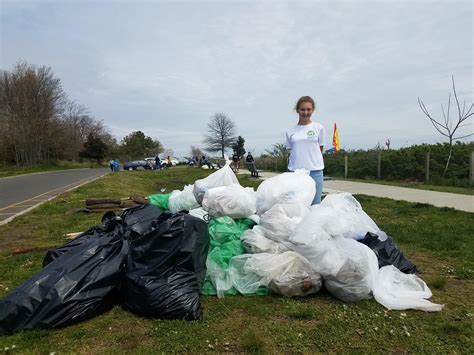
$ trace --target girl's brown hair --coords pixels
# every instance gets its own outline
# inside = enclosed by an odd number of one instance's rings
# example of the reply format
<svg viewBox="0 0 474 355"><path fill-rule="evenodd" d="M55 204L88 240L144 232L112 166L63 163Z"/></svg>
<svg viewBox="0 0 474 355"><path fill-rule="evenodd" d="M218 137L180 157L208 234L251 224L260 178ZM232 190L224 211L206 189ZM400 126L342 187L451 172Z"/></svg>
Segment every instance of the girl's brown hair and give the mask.
<svg viewBox="0 0 474 355"><path fill-rule="evenodd" d="M309 96L303 96L301 97L300 97L296 104L295 108L295 111L297 111L302 103L308 102L312 104L313 110L314 111L316 110L316 106L314 100Z"/></svg>

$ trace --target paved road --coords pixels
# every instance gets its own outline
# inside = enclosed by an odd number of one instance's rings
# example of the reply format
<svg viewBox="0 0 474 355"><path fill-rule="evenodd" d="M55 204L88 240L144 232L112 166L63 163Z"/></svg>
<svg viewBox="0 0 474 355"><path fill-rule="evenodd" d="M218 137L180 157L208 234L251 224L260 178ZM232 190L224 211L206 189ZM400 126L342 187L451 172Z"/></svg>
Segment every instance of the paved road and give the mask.
<svg viewBox="0 0 474 355"><path fill-rule="evenodd" d="M110 171L108 168L98 168L94 169L75 169L60 171L30 174L4 178L0 179L0 223L18 214L30 209L40 203L56 196L61 193L76 187L101 176Z"/></svg>

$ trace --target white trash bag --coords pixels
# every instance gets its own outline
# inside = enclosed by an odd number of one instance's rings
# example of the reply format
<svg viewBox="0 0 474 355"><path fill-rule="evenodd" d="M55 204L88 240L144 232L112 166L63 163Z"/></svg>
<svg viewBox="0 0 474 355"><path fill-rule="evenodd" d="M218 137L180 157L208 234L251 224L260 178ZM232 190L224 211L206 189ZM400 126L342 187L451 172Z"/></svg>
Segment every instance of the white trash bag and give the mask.
<svg viewBox="0 0 474 355"><path fill-rule="evenodd" d="M335 249L330 250L327 256L331 258L338 258L341 264L338 271L331 274L323 275L327 290L334 296L344 301L349 302L372 298L372 289L379 270L378 265L378 260L374 252L367 246L352 239L342 238L334 238Z"/></svg>
<svg viewBox="0 0 474 355"><path fill-rule="evenodd" d="M374 252L369 248L363 244L352 239L344 238L332 238L328 240L319 240L313 244L294 244L293 249L303 255L310 263L313 269L323 277L327 290L334 296L344 301L351 302L371 298L372 287L378 272L378 261Z"/></svg>
<svg viewBox="0 0 474 355"><path fill-rule="evenodd" d="M263 181L259 186L257 190L257 214L261 215L271 208L274 204L283 203L287 204L296 203L301 203L305 206L310 206L313 200L316 191L315 182L309 175L307 171L302 170L298 170L295 172L286 172Z"/></svg>
<svg viewBox="0 0 474 355"><path fill-rule="evenodd" d="M254 190L249 187L243 187L238 184L233 184L229 186L222 186L208 189L205 194L202 203L203 208L208 211L209 215L217 217L224 216L228 216L234 219L248 217L256 213L256 195Z"/></svg>
<svg viewBox="0 0 474 355"><path fill-rule="evenodd" d="M193 191L194 185L186 185L182 191L174 190L170 196L168 204L168 208L172 213L176 213L183 210L189 211L196 208L200 206L196 200L195 195L194 197Z"/></svg>
<svg viewBox="0 0 474 355"><path fill-rule="evenodd" d="M386 240L386 234L380 230L373 220L364 212L359 202L349 193L336 193L327 195L318 207L314 209L314 218L320 220L323 227L328 233L335 237L341 236L358 240L363 239L368 231L381 236L382 240Z"/></svg>
<svg viewBox="0 0 474 355"><path fill-rule="evenodd" d="M206 177L206 178L195 181L193 191L195 197L198 203L201 204L203 199L204 195L208 189L221 186L227 186L239 183L235 174L227 163L224 167Z"/></svg>
<svg viewBox="0 0 474 355"><path fill-rule="evenodd" d="M272 207L260 216L260 225L265 228L265 236L270 239L277 241L288 241L291 236L299 224L309 212L309 208L301 203L285 204L278 203Z"/></svg>
<svg viewBox="0 0 474 355"><path fill-rule="evenodd" d="M378 273L373 289L374 299L388 309L395 310L416 309L429 312L439 311L445 306L427 301L432 295L431 291L423 280L414 274L405 274L392 265L388 265L381 268Z"/></svg>
<svg viewBox="0 0 474 355"><path fill-rule="evenodd" d="M323 228L323 224L320 219L315 216L320 214L315 211L320 209L318 204L314 206L312 206L310 212L306 214L302 221L297 225L293 233L290 237L290 242L291 242L297 245L306 245L314 247L321 242L326 242L332 239L330 234ZM344 221L337 220L337 222L333 220L332 223L340 223Z"/></svg>
<svg viewBox="0 0 474 355"><path fill-rule="evenodd" d="M242 234L241 239L242 244L248 253L256 254L265 252L275 254L280 254L289 250L284 244L271 240L265 237L266 232L264 228L258 225L252 228L247 230Z"/></svg>
<svg viewBox="0 0 474 355"><path fill-rule="evenodd" d="M288 297L303 296L317 292L321 289L322 283L321 276L314 271L308 261L299 254L292 251L288 251L281 254L259 253L261 254L245 254L231 258L229 272L231 277L233 286L242 294L252 294L256 292L260 286L267 286L273 291Z"/></svg>

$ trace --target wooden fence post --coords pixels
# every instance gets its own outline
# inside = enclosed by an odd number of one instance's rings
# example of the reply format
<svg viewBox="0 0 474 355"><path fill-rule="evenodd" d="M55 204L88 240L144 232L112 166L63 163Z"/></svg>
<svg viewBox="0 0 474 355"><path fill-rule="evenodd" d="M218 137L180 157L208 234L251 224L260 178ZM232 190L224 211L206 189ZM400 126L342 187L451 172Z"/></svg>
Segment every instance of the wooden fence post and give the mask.
<svg viewBox="0 0 474 355"><path fill-rule="evenodd" d="M430 171L429 173L430 165L430 154L428 151L426 154L426 162L425 179L425 183L428 184L429 184L430 178Z"/></svg>
<svg viewBox="0 0 474 355"><path fill-rule="evenodd" d="M379 150L378 153L377 171L377 178L380 179L381 177L381 150Z"/></svg>
<svg viewBox="0 0 474 355"><path fill-rule="evenodd" d="M470 160L470 184L473 185L474 183L474 151L471 151Z"/></svg>
<svg viewBox="0 0 474 355"><path fill-rule="evenodd" d="M347 178L348 174L348 157L349 156L345 155L345 161L344 174L344 178Z"/></svg>

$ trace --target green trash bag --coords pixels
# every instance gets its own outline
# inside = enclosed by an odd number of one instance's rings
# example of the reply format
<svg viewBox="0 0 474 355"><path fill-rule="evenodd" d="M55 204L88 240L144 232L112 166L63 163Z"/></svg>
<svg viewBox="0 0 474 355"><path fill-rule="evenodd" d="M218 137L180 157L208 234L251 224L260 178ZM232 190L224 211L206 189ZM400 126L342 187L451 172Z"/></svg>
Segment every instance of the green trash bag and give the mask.
<svg viewBox="0 0 474 355"><path fill-rule="evenodd" d="M228 272L229 264L231 258L238 255L244 254L245 250L240 240L241 235L247 230L253 227L256 223L248 218L244 218L235 220L227 216L212 218L208 225L211 243L208 255L206 280L200 292L205 295L217 295L222 298L225 295L237 295L238 291L232 285L232 281ZM256 292L256 295L264 295L268 294L267 289L263 287Z"/></svg>
<svg viewBox="0 0 474 355"><path fill-rule="evenodd" d="M167 211L169 210L168 205L169 199L172 193L171 191L170 193L166 194L157 194L149 195L148 198L149 204L157 206L163 210L163 211Z"/></svg>

